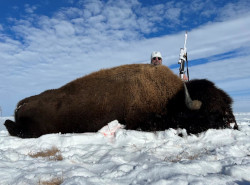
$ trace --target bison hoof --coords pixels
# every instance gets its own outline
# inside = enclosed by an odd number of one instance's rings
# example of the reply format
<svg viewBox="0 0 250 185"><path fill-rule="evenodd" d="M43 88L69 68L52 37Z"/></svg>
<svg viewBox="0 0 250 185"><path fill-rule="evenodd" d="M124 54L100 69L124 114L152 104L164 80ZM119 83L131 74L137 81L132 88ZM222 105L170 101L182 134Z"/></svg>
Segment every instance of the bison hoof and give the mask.
<svg viewBox="0 0 250 185"><path fill-rule="evenodd" d="M17 123L10 120L6 120L4 124L8 131L10 135L14 136L18 136L20 133L20 128L17 124Z"/></svg>

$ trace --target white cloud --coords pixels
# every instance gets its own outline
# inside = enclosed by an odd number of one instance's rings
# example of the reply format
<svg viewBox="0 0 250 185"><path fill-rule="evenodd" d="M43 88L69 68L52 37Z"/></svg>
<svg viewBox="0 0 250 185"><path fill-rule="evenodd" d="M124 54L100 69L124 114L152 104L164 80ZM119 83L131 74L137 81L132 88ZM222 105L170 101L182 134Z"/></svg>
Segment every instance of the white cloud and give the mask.
<svg viewBox="0 0 250 185"><path fill-rule="evenodd" d="M175 24L179 24L180 22L180 17L181 9L179 8L170 8L169 10L168 8L165 14L166 18L172 21L173 22L175 22Z"/></svg>
<svg viewBox="0 0 250 185"><path fill-rule="evenodd" d="M244 0L238 0L240 1L232 2L227 3L219 13L219 19L223 20L237 17L241 17L245 15L249 15L250 14L249 9L249 2Z"/></svg>
<svg viewBox="0 0 250 185"><path fill-rule="evenodd" d="M189 40L189 49L192 51L193 59L198 58L202 58L213 55L233 50L242 47L250 47L250 33L249 29L250 21L250 16L246 16L248 17L243 17L239 19L230 20L225 22L220 22L209 25L195 29L190 33ZM202 51L206 49L206 52Z"/></svg>
<svg viewBox="0 0 250 185"><path fill-rule="evenodd" d="M25 12L30 14L34 13L34 11L38 8L35 6L30 6L29 4L25 4L24 6L25 8Z"/></svg>
<svg viewBox="0 0 250 185"><path fill-rule="evenodd" d="M93 0L95 1L86 1L88 2L84 3L83 8L84 6L84 14L86 11L85 17L86 15L86 18L100 14L104 6L104 3L102 1L98 0Z"/></svg>

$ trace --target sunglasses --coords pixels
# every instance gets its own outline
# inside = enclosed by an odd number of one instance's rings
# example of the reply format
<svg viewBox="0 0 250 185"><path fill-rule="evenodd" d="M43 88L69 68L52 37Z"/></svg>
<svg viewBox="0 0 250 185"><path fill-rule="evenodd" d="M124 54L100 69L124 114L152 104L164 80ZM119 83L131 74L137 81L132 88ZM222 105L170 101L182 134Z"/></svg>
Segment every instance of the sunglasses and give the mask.
<svg viewBox="0 0 250 185"><path fill-rule="evenodd" d="M156 58L158 58L158 60L162 60L162 58L161 57L154 57L151 59L156 60Z"/></svg>

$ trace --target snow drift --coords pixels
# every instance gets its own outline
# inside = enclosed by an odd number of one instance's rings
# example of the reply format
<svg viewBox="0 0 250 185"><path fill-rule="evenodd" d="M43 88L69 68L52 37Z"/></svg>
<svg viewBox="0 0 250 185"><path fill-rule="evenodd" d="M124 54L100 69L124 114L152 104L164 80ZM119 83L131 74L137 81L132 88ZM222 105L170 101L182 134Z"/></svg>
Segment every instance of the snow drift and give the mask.
<svg viewBox="0 0 250 185"><path fill-rule="evenodd" d="M111 122L110 129L105 128L96 133L70 134L50 134L34 139L22 139L10 136L4 128L0 131L0 184L40 184L58 179L63 184L127 184L152 184L156 185L175 184L248 184L250 180L249 174L250 168L250 113L235 114L239 126L239 130L226 129L222 130L211 129L198 135L187 135L184 129L176 130L172 129L150 133L146 132L126 130L120 127L115 132L112 126L120 124L117 121ZM61 160L57 160L46 157L30 157L32 155L52 148L57 148L62 158ZM108 132L113 130L114 134L106 135L104 133ZM3 123L6 118L1 118L1 124ZM181 132L183 137L178 136Z"/></svg>

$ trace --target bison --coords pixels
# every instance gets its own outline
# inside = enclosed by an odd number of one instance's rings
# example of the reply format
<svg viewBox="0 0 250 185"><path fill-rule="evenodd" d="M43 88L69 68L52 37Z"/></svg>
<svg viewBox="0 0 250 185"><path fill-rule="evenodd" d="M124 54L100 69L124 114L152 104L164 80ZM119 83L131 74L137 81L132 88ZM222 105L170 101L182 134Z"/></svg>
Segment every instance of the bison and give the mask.
<svg viewBox="0 0 250 185"><path fill-rule="evenodd" d="M195 134L205 131L210 128L229 128L232 122L236 130L237 126L231 107L233 101L225 92L219 89L211 82L207 80L193 80L185 83L167 67L162 65L157 66L153 66L149 64L131 64L98 71L77 79L57 89L48 90L38 95L32 96L24 99L19 102L15 111L15 122L8 120L4 124L11 135L23 138L38 137L45 134L54 133L72 133L95 132L113 120L117 120L126 126L126 129L137 129L145 131L149 131L164 130L170 128L185 128L187 132Z"/></svg>

